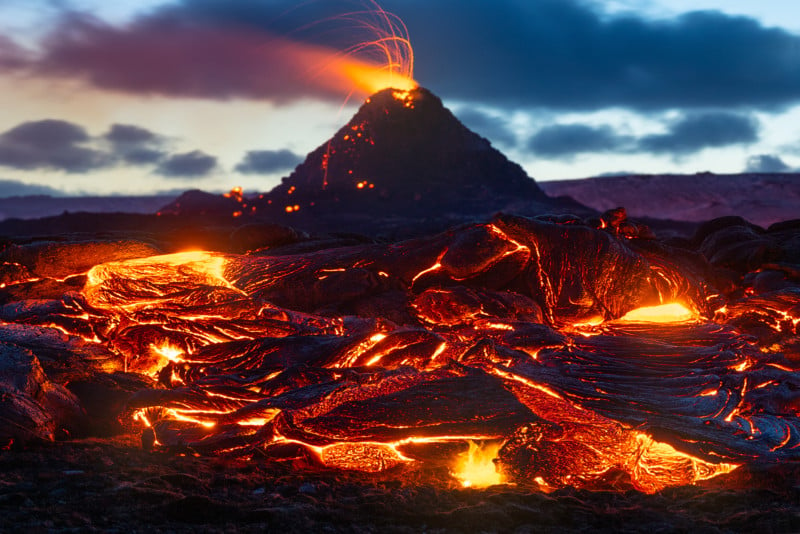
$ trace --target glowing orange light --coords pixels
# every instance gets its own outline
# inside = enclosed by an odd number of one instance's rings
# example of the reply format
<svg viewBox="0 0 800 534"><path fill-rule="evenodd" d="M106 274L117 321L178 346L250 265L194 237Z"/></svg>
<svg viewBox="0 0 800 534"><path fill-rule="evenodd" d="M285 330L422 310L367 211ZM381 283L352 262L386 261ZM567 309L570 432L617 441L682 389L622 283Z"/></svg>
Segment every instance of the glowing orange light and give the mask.
<svg viewBox="0 0 800 534"><path fill-rule="evenodd" d="M150 345L154 352L161 356L170 362L179 362L183 361L184 352L179 348L175 347L171 345L167 342L166 342L159 346L154 345Z"/></svg>
<svg viewBox="0 0 800 534"><path fill-rule="evenodd" d="M670 303L657 306L644 307L633 310L618 320L624 322L641 322L664 323L671 323L688 322L696 319L696 314L689 310L683 305L679 303Z"/></svg>
<svg viewBox="0 0 800 534"><path fill-rule="evenodd" d="M114 281L122 278L131 279L147 279L152 285L188 282L222 286L238 291L225 277L225 270L227 263L225 255L211 252L191 251L179 253L98 264L87 273L87 280L83 291L89 302L94 306L111 309L117 307L129 310L150 305L158 300L154 294L152 302L145 298L128 301L112 290L108 290L106 283L113 287Z"/></svg>
<svg viewBox="0 0 800 534"><path fill-rule="evenodd" d="M712 463L679 451L667 443L655 441L652 437L643 433L637 433L635 439L639 447L638 457L633 469L634 479L639 490L648 493L654 493L670 485L692 484L734 471L740 465L727 463Z"/></svg>
<svg viewBox="0 0 800 534"><path fill-rule="evenodd" d="M232 198L240 202L242 201L243 197L243 189L240 185L236 187L232 188L230 192L224 194L223 196L226 198Z"/></svg>
<svg viewBox="0 0 800 534"><path fill-rule="evenodd" d="M410 91L418 86L413 78L414 64L414 55L407 28L399 17L386 11L374 0L365 0L361 3L365 9L339 15L312 25L341 22L350 35L360 32L367 38L341 51L333 60L328 62L321 68L319 73L338 75L348 81L351 88L369 94L388 88L394 88L404 91Z"/></svg>
<svg viewBox="0 0 800 534"><path fill-rule="evenodd" d="M459 455L453 470L452 475L461 482L463 487L481 488L503 483L503 476L497 471L494 461L501 446L500 442L490 442L479 445L470 440L468 451Z"/></svg>

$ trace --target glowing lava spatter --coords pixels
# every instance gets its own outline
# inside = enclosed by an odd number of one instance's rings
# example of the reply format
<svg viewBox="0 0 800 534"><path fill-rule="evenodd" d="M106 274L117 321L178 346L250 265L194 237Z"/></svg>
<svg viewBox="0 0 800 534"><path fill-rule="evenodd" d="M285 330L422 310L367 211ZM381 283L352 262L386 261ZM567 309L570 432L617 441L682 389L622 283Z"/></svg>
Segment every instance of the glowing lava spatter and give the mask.
<svg viewBox="0 0 800 534"><path fill-rule="evenodd" d="M489 442L478 445L470 439L468 450L459 456L455 465L453 476L460 481L463 487L482 488L503 483L503 476L498 472L494 462L502 443L498 442Z"/></svg>
<svg viewBox="0 0 800 534"><path fill-rule="evenodd" d="M318 68L317 76L332 74L345 77L354 87L347 99L356 91L372 94L387 88L393 88L403 91L410 91L418 86L413 77L414 71L414 55L407 28L398 16L385 10L374 0L365 0L355 3L360 8L309 25L308 29L323 25L332 26L331 31L336 33L346 32L348 36L354 36L357 41L337 53L334 59ZM364 39L357 40L362 34ZM341 29L335 26L341 23Z"/></svg>
<svg viewBox="0 0 800 534"><path fill-rule="evenodd" d="M341 75L350 82L352 89L342 104L341 111L356 90L367 94L373 94L388 88L397 89L395 98L402 101L407 101L409 92L419 86L414 79L414 55L407 28L397 15L387 12L374 0L366 0L359 3L364 9L342 14L322 22L343 22L349 31L354 33L363 32L368 37L348 47L338 54L335 59L320 69L320 73ZM324 161L322 190L328 188L328 161L331 155L331 146L329 141Z"/></svg>

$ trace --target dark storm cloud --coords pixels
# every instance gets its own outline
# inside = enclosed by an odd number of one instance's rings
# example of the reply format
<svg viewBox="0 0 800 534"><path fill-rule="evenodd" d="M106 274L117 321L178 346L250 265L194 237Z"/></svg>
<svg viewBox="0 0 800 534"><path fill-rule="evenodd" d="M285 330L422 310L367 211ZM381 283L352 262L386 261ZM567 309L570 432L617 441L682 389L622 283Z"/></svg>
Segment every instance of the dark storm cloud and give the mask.
<svg viewBox="0 0 800 534"><path fill-rule="evenodd" d="M34 169L47 168L61 170L71 173L80 173L108 166L113 160L107 153L83 146L91 139L84 129L76 124L59 120L42 120L22 123L0 135L0 165L20 169Z"/></svg>
<svg viewBox="0 0 800 534"><path fill-rule="evenodd" d="M540 130L529 139L528 148L532 153L545 157L554 158L575 155L581 153L590 153L620 151L626 146L630 144L630 138L617 134L609 127L605 126L595 127L579 124L549 126Z"/></svg>
<svg viewBox="0 0 800 534"><path fill-rule="evenodd" d="M758 140L758 123L750 117L744 115L724 112L714 112L687 116L674 123L668 133L646 136L639 141L640 150L652 153L666 153L676 155L683 155L699 151L705 148L721 147L738 144L752 143Z"/></svg>
<svg viewBox="0 0 800 534"><path fill-rule="evenodd" d="M407 24L416 53L417 79L444 97L508 107L540 107L585 110L619 106L644 110L746 106L777 108L800 100L800 36L775 28L765 28L753 19L710 11L689 13L673 19L651 20L628 14L611 16L601 12L597 5L578 0L435 0L383 0L384 7L400 16ZM357 9L359 2L326 1L302 3L286 0L184 0L143 16L126 27L113 27L81 14L68 17L44 45L44 55L35 66L39 72L60 76L81 76L100 87L136 92L211 98L241 97L286 100L309 96L338 98L297 73L298 63L273 42L274 35L341 48L348 45L346 33L330 30L331 15Z"/></svg>
<svg viewBox="0 0 800 534"><path fill-rule="evenodd" d="M489 101L509 106L538 106L566 109L594 109L617 106L649 110L680 107L781 106L800 100L800 37L779 29L763 27L753 19L709 11L689 13L670 20L649 20L631 15L605 16L587 3L573 0L502 0L491 2L452 0L389 0L386 7L395 9L406 21L417 51L417 78L435 91L452 98Z"/></svg>
<svg viewBox="0 0 800 534"><path fill-rule="evenodd" d="M172 155L165 160L157 167L156 172L162 176L176 178L190 178L206 176L217 167L217 158L200 151L196 150L191 152Z"/></svg>
<svg viewBox="0 0 800 534"><path fill-rule="evenodd" d="M514 147L517 143L517 137L511 129L507 121L503 118L492 115L473 108L460 108L456 114L459 120L470 129L487 138L497 144L503 145L507 147Z"/></svg>
<svg viewBox="0 0 800 534"><path fill-rule="evenodd" d="M745 172L750 173L773 173L790 172L791 168L779 157L774 155L757 155L748 158L747 164Z"/></svg>
<svg viewBox="0 0 800 534"><path fill-rule="evenodd" d="M235 170L240 173L247 174L265 174L291 170L303 161L303 157L288 150L284 149L282 150L270 150L248 151L243 160L236 166Z"/></svg>

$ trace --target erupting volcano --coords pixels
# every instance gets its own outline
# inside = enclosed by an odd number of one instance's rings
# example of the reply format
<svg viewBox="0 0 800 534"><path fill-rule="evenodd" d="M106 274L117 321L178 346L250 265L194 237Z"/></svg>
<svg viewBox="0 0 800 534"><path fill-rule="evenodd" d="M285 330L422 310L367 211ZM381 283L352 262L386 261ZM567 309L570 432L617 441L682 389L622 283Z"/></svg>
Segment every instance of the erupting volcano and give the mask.
<svg viewBox="0 0 800 534"><path fill-rule="evenodd" d="M270 192L251 198L214 197L188 192L160 210L162 214L232 213L261 217L306 229L349 231L376 235L382 232L399 235L440 230L461 223L490 218L494 213L513 207L517 213L533 214L577 211L588 214L590 210L571 200L548 198L519 165L510 161L486 140L465 127L436 95L421 86L409 90L385 89L367 98L356 114L329 140L310 153L295 170Z"/></svg>
<svg viewBox="0 0 800 534"><path fill-rule="evenodd" d="M150 457L196 456L279 465L301 474L330 473L367 480L386 475L454 488L516 487L536 494L570 489L653 492L710 482L740 488L771 473L795 469L800 459L800 224L793 220L763 229L733 216L700 224L692 237L660 236L619 208L598 214L571 200L548 198L521 168L459 122L436 95L413 82L413 55L403 26L381 10L379 20L389 32L343 53L348 74L374 90L351 120L269 192L248 198L239 188L222 197L189 191L153 216L131 221L108 217L102 234L66 213L49 234L34 224L5 242L0 258L0 446L7 450L24 449L40 442L133 434ZM359 70L367 48L386 56L386 68Z"/></svg>

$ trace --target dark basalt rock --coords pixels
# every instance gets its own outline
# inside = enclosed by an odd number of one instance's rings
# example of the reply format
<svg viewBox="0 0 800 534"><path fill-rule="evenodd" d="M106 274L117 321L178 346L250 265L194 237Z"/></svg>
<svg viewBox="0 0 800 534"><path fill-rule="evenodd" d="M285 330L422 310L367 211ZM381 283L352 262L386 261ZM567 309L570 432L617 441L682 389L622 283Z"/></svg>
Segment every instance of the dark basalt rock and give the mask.
<svg viewBox="0 0 800 534"><path fill-rule="evenodd" d="M177 215L185 213L190 213L199 215L218 216L229 216L240 209L240 205L235 198L228 197L205 192L200 190L190 190L183 193L171 203L161 208L158 213L161 215Z"/></svg>
<svg viewBox="0 0 800 534"><path fill-rule="evenodd" d="M188 219L161 217L151 253L181 250L192 243L219 251L100 266L89 275L73 275L61 281L41 277L47 256L82 250L87 236L6 244L5 286L0 293L0 340L29 359L13 368L16 377L43 375L45 382L67 384L87 414L71 430L96 435L123 431L134 410L142 409L151 426L142 432L142 445L195 454L258 454L314 469L379 471L403 465L403 456L440 460L477 435L506 442L495 463L511 480L524 485L541 478L548 485L659 491L672 484L687 484L720 461L747 464L752 471L797 463L800 431L798 383L800 296L800 232L794 223L762 229L735 217L709 222L691 239L663 241L619 207L591 220L565 213L532 217L504 214L415 239L387 242L358 233L316 237L277 223L220 224L217 219L193 226ZM28 385L10 384L3 399L20 399L2 406L28 435L50 440L70 417L45 404ZM677 300L700 314L696 321L661 326L615 321L632 308ZM96 234L98 242L150 243L150 238L124 240ZM432 445L407 441L445 435L449 438ZM116 258L113 251L86 256L88 262ZM22 441L21 431L6 439Z"/></svg>
<svg viewBox="0 0 800 534"><path fill-rule="evenodd" d="M0 262L23 265L35 278L45 278L62 279L72 275L85 273L92 267L100 263L152 256L160 253L159 249L147 243L128 240L94 240L77 242L39 242L31 244L6 247L0 255ZM27 272L23 271L18 276L25 276Z"/></svg>
<svg viewBox="0 0 800 534"><path fill-rule="evenodd" d="M258 249L279 247L289 245L308 238L308 235L293 228L275 223L250 223L239 227L233 231L230 237L231 245L234 252L243 252L252 251Z"/></svg>
<svg viewBox="0 0 800 534"><path fill-rule="evenodd" d="M517 164L511 162L484 139L464 127L433 93L423 88L411 90L405 97L395 97L396 91L388 88L370 97L351 120L326 143L310 154L307 159L266 198L275 200L284 194L286 201L325 191L358 199L358 193L376 193L367 197L368 201L378 202L378 206L362 206L369 212L389 209L394 213L401 213L410 206L427 214L436 212L426 208L435 206L439 211L447 211L457 206L458 201L469 198L474 202L491 202L491 195L514 195L545 202L549 199ZM359 190L356 185L367 180L366 186ZM347 202L341 195L339 202Z"/></svg>
<svg viewBox="0 0 800 534"><path fill-rule="evenodd" d="M68 436L82 421L83 413L78 399L64 387L48 380L37 358L27 349L0 341L0 422L0 442L5 446L12 444L23 444L33 441L51 441L57 437Z"/></svg>

